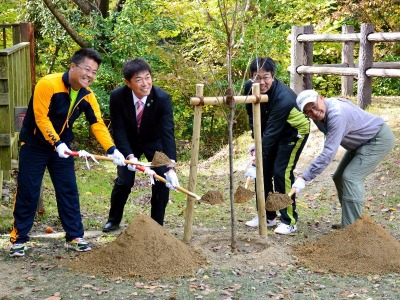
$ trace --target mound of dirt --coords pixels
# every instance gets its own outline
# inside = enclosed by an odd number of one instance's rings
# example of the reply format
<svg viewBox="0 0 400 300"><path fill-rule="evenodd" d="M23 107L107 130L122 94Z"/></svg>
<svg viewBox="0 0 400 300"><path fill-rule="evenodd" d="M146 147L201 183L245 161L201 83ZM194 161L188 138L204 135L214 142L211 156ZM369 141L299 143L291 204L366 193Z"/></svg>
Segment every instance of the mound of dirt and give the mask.
<svg viewBox="0 0 400 300"><path fill-rule="evenodd" d="M266 203L265 208L268 211L277 211L285 208L291 205L293 201L292 200L289 196L285 194L275 193L269 192Z"/></svg>
<svg viewBox="0 0 400 300"><path fill-rule="evenodd" d="M363 217L344 229L339 230L324 236L314 244L307 244L295 250L294 255L300 260L300 264L314 268L327 270L338 273L347 274L379 274L400 273L400 243L385 230L374 221L371 217L364 215Z"/></svg>
<svg viewBox="0 0 400 300"><path fill-rule="evenodd" d="M235 203L244 203L249 201L252 200L252 199L255 194L256 193L252 191L241 186L238 186L238 187L234 194Z"/></svg>
<svg viewBox="0 0 400 300"><path fill-rule="evenodd" d="M180 276L191 276L195 270L207 264L206 260L200 252L196 251L189 246L178 239L149 217L144 215L138 215L135 219L120 235L116 240L102 247L78 256L76 260L73 260L69 267L79 272L111 278L126 277L131 277L146 281L149 280L162 279Z"/></svg>
<svg viewBox="0 0 400 300"><path fill-rule="evenodd" d="M217 191L209 191L201 197L200 201L205 203L213 205L220 204L224 203L223 196L221 192Z"/></svg>

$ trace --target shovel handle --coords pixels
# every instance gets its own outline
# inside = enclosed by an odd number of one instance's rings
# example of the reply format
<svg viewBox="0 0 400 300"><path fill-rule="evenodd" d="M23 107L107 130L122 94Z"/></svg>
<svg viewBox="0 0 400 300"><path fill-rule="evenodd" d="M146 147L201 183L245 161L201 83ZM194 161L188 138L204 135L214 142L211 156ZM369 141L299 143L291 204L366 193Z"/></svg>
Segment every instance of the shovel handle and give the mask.
<svg viewBox="0 0 400 300"><path fill-rule="evenodd" d="M296 193L296 188L292 188L290 192L288 194L289 198L290 197L294 194Z"/></svg>
<svg viewBox="0 0 400 300"><path fill-rule="evenodd" d="M146 164L138 162L133 162L128 160L124 160L125 164L128 164L135 165L137 170L144 172ZM174 186L174 188L190 196L195 198L195 199L200 201L201 197L179 186ZM113 161L113 158L97 155L93 155L94 159L100 160ZM153 177L160 181L164 183L169 183L164 177L157 175L159 174L154 174L154 176ZM67 154L74 156L79 156L79 153L76 151L70 151L72 152Z"/></svg>
<svg viewBox="0 0 400 300"><path fill-rule="evenodd" d="M174 186L174 188L190 196L195 198L196 200L200 200L201 198L201 197L192 192L191 192L184 188L180 186ZM157 174L154 174L153 177L160 181L164 183L169 183L165 178ZM141 171L144 172L145 170L146 169L142 166L136 166L136 169Z"/></svg>
<svg viewBox="0 0 400 300"><path fill-rule="evenodd" d="M251 178L251 177L252 176L248 176L246 180L245 187L247 190L249 185L250 184Z"/></svg>
<svg viewBox="0 0 400 300"><path fill-rule="evenodd" d="M138 161L139 162L133 162L129 160L124 160L125 164L135 165L140 166L146 166L150 167L151 166L151 162L150 164L143 163ZM99 155L91 154L95 159L100 160L111 161L111 163L114 159L110 157L104 156ZM79 156L79 155L78 151L71 151L71 153L68 153L69 155L74 156Z"/></svg>

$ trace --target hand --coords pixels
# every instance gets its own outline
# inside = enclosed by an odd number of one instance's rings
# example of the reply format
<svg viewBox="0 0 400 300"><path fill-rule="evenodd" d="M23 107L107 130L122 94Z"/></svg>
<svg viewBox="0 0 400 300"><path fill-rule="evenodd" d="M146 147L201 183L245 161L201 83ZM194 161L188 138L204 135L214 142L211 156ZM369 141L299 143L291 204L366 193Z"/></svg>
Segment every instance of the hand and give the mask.
<svg viewBox="0 0 400 300"><path fill-rule="evenodd" d="M169 189L177 191L176 190L175 186L180 186L178 178L176 173L172 168L171 170L164 174L165 175L168 182L166 185Z"/></svg>
<svg viewBox="0 0 400 300"><path fill-rule="evenodd" d="M256 167L252 165L246 170L244 177L245 175L245 178L251 177L251 179L255 179L256 177Z"/></svg>
<svg viewBox="0 0 400 300"><path fill-rule="evenodd" d="M108 157L113 158L113 163L118 166L124 166L126 165L124 161L125 161L125 158L119 150L115 149L113 153L114 154L108 155Z"/></svg>
<svg viewBox="0 0 400 300"><path fill-rule="evenodd" d="M136 166L132 164L127 164L127 166L128 170L132 171L136 171ZM129 161L134 163L138 162L138 160L135 156L131 155L131 158L130 156Z"/></svg>
<svg viewBox="0 0 400 300"><path fill-rule="evenodd" d="M291 187L296 189L296 194L298 194L305 188L306 182L302 177L298 177L295 181Z"/></svg>
<svg viewBox="0 0 400 300"><path fill-rule="evenodd" d="M150 176L150 182L153 186L155 184L154 177L155 173L156 174L154 170L153 170L148 167L146 167L144 171L144 173Z"/></svg>
<svg viewBox="0 0 400 300"><path fill-rule="evenodd" d="M68 155L72 152L71 151L65 143L62 143L56 147L56 150L60 158L67 158L71 155Z"/></svg>

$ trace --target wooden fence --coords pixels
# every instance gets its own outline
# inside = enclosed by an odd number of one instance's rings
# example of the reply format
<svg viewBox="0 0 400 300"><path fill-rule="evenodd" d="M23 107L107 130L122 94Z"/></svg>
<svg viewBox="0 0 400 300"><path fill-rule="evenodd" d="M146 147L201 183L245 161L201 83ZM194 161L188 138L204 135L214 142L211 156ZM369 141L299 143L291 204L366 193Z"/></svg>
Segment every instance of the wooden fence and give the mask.
<svg viewBox="0 0 400 300"><path fill-rule="evenodd" d="M10 171L12 168L12 159L16 159L18 155L18 146L19 130L22 124L23 117L31 95L35 78L31 76L34 75L34 64L32 64L33 50L33 42L29 42L33 37L31 23L22 23L24 24L4 25L0 25L3 32L3 46L7 46L5 28L12 28L12 37L13 45L4 49L0 50L0 196L2 193L3 180L9 180L11 176Z"/></svg>
<svg viewBox="0 0 400 300"><path fill-rule="evenodd" d="M312 74L325 74L338 75L342 76L342 95L352 95L353 91L353 78L358 77L357 96L357 102L360 107L365 108L371 103L372 91L372 77L400 77L400 62L373 62L373 47L376 42L393 42L400 41L400 32L380 33L374 33L374 25L370 24L362 24L360 33L354 33L353 26L343 26L341 34L313 34L313 26L292 27L291 44L291 66L289 67L290 77L290 86L298 95L303 89L312 89ZM342 60L340 64L322 65L313 65L313 42L342 42ZM359 52L358 63L354 63L354 43L359 42Z"/></svg>

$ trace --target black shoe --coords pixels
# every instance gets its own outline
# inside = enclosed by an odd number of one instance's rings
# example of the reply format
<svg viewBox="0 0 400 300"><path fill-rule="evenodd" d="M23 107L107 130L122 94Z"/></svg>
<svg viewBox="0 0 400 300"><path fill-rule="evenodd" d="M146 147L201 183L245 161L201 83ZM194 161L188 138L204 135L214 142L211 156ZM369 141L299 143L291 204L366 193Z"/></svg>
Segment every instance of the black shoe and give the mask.
<svg viewBox="0 0 400 300"><path fill-rule="evenodd" d="M102 231L104 232L108 232L113 231L119 229L119 224L116 224L112 222L107 222L104 226Z"/></svg>
<svg viewBox="0 0 400 300"><path fill-rule="evenodd" d="M331 228L336 230L341 229L342 229L342 225L340 224L333 224L331 227Z"/></svg>

